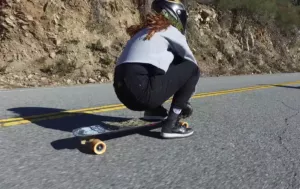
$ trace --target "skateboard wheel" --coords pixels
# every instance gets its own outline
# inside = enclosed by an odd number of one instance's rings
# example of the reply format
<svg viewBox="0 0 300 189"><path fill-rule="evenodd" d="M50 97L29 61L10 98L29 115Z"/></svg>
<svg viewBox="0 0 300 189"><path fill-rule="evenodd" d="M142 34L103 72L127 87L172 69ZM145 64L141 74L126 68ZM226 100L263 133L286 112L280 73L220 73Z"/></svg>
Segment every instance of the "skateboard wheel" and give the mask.
<svg viewBox="0 0 300 189"><path fill-rule="evenodd" d="M90 146L94 153L98 155L100 155L104 153L105 153L106 149L106 144L100 140L99 139L95 139L90 142Z"/></svg>
<svg viewBox="0 0 300 189"><path fill-rule="evenodd" d="M181 122L181 125L187 128L189 128L189 124L186 122Z"/></svg>

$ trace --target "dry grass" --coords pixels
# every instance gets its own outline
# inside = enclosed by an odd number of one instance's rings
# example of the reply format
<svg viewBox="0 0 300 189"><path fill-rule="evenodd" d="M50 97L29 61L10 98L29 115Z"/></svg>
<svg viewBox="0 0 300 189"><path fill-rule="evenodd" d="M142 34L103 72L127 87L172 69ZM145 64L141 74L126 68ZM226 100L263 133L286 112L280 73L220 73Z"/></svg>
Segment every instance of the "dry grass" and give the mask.
<svg viewBox="0 0 300 189"><path fill-rule="evenodd" d="M70 62L70 63L65 59L59 59L55 64L47 65L40 69L40 71L44 73L49 75L53 75L55 74L60 76L64 76L68 74L73 73L76 68L76 63L74 62Z"/></svg>
<svg viewBox="0 0 300 189"><path fill-rule="evenodd" d="M263 0L265 1L257 0L219 0L216 4L217 8L221 10L231 10L242 13L248 17L253 19L259 23L264 25L274 24L287 31L294 27L300 27L300 10L299 6L294 6L290 0Z"/></svg>
<svg viewBox="0 0 300 189"><path fill-rule="evenodd" d="M5 64L4 66L0 66L0 74L4 74L7 68L7 66Z"/></svg>

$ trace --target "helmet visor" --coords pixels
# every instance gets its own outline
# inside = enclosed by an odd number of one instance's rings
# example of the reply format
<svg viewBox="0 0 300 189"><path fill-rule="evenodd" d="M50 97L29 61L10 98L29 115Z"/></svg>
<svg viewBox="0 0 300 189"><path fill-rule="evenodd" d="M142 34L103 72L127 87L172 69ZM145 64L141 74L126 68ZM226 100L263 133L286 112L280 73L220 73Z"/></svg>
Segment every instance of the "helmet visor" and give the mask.
<svg viewBox="0 0 300 189"><path fill-rule="evenodd" d="M187 17L187 13L186 10L182 10L178 9L177 12L178 17L180 20L183 26L184 30L186 29L187 19L188 15Z"/></svg>

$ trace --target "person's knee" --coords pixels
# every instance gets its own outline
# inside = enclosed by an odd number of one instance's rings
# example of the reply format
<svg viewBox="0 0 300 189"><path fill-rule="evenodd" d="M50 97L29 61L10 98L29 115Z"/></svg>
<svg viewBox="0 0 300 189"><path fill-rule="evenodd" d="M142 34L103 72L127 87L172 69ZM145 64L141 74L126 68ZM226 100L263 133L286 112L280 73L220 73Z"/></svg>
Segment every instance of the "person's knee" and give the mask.
<svg viewBox="0 0 300 189"><path fill-rule="evenodd" d="M200 77L201 73L200 69L198 65L196 65L195 71L195 75L199 77Z"/></svg>
<svg viewBox="0 0 300 189"><path fill-rule="evenodd" d="M157 100L159 99L155 99L151 98L149 101L143 104L145 109L148 110L156 109L157 108L163 104L163 102L159 101Z"/></svg>
<svg viewBox="0 0 300 189"><path fill-rule="evenodd" d="M126 108L132 111L144 111L148 108L146 107L142 104L132 101L130 101L122 99L123 100L120 100Z"/></svg>
<svg viewBox="0 0 300 189"><path fill-rule="evenodd" d="M185 63L187 67L188 65L188 68L187 69L193 72L192 73L192 74L197 77L200 77L201 74L199 66L193 62L189 61L186 61Z"/></svg>
<svg viewBox="0 0 300 189"><path fill-rule="evenodd" d="M192 74L194 75L192 76L198 79L200 78L201 74L201 73L200 69L198 65L194 64L194 68Z"/></svg>
<svg viewBox="0 0 300 189"><path fill-rule="evenodd" d="M147 110L151 110L155 109L160 106L161 105L159 105L156 103L149 103L145 104L145 109Z"/></svg>

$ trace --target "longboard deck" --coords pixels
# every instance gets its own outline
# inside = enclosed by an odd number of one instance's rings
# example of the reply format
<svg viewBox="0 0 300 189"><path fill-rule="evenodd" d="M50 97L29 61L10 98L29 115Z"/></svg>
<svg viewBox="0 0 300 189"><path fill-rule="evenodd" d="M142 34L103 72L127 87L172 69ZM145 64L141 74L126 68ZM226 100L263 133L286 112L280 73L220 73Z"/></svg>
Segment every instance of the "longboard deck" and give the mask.
<svg viewBox="0 0 300 189"><path fill-rule="evenodd" d="M124 131L129 131L133 130L136 131L141 130L145 128L150 129L155 129L161 127L161 120L151 121L147 121L141 118L134 118L132 119L128 119L124 121L117 122L109 121L103 121L100 123L96 125L86 126L75 129L72 132L75 137L79 138L82 145L86 145L87 146L96 154L101 154L105 153L106 149L106 145L104 142L96 138L101 138L100 135L105 134L110 134L119 132ZM188 123L186 122L180 122L187 127L188 127Z"/></svg>
<svg viewBox="0 0 300 189"><path fill-rule="evenodd" d="M124 121L118 122L103 121L102 123L101 123L97 125L86 126L75 129L72 132L75 137L81 137L79 138L85 137L89 137L103 134L107 133L116 132L127 129L133 129L137 127L144 127L153 126L161 122L159 121L147 121L140 118L135 118Z"/></svg>

